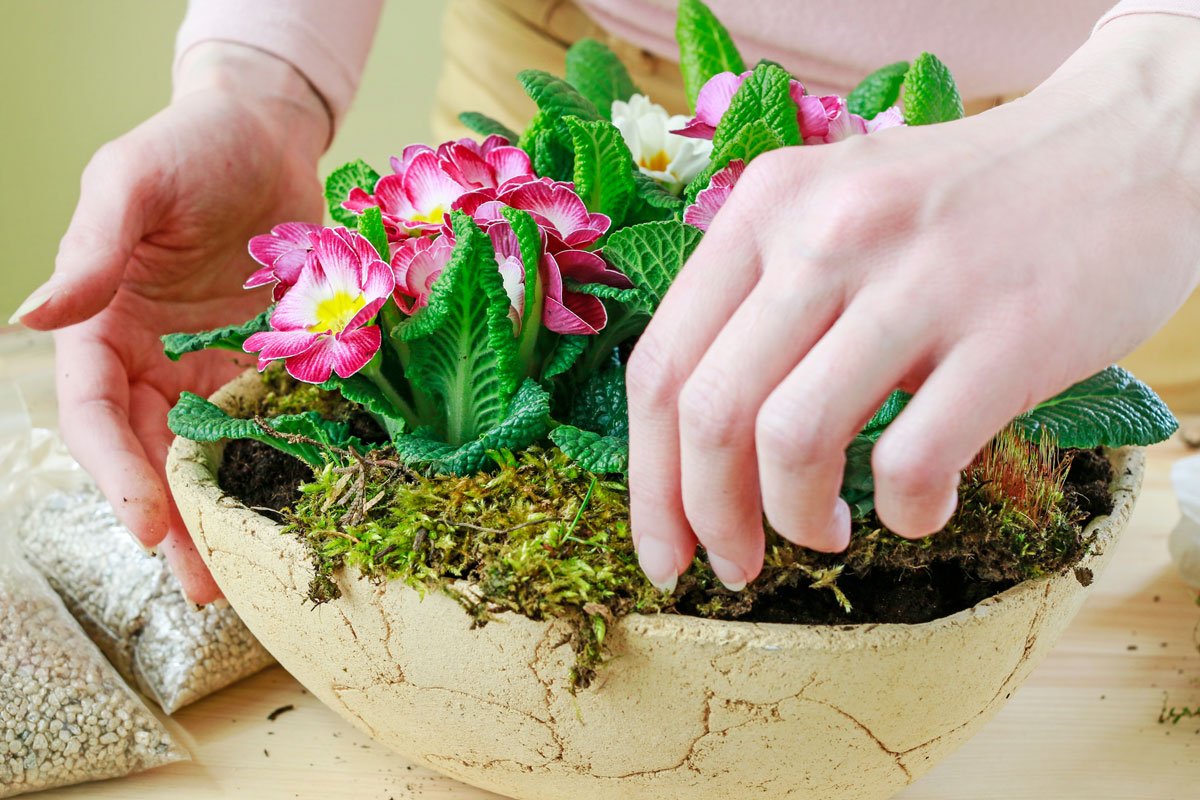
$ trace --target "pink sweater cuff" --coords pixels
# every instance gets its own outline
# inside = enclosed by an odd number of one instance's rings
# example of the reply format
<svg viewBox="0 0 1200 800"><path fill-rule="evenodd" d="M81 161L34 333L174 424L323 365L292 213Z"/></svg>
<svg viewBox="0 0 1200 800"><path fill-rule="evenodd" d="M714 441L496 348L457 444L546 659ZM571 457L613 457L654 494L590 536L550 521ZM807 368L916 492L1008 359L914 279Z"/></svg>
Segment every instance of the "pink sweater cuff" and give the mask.
<svg viewBox="0 0 1200 800"><path fill-rule="evenodd" d="M1162 13L1196 18L1200 18L1200 0L1123 0L1111 9L1097 22L1093 31L1097 30L1112 20L1119 17L1133 14Z"/></svg>
<svg viewBox="0 0 1200 800"><path fill-rule="evenodd" d="M174 62L176 70L183 55L193 46L201 42L215 40L235 42L261 50L289 62L310 82L332 111L335 127L351 104L368 55L383 0L189 0L187 13L177 36Z"/></svg>

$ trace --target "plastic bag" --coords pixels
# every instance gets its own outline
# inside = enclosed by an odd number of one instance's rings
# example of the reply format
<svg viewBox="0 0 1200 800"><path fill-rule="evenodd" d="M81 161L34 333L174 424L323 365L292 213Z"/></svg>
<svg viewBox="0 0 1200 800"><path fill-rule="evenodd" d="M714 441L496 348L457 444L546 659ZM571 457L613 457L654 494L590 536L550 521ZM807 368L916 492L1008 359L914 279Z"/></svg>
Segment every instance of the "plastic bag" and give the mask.
<svg viewBox="0 0 1200 800"><path fill-rule="evenodd" d="M39 444L28 432L23 436L13 430L13 398L0 390L0 493L6 513L0 516L0 797L124 775L190 757L122 679L74 620L46 580L19 556L12 519L29 495L29 481L16 480Z"/></svg>
<svg viewBox="0 0 1200 800"><path fill-rule="evenodd" d="M1193 456L1175 463L1170 474L1177 497L1182 516L1169 538L1169 551L1185 581L1195 588L1200 589L1200 456Z"/></svg>
<svg viewBox="0 0 1200 800"><path fill-rule="evenodd" d="M213 604L199 609L187 600L163 558L148 556L115 516L110 505L93 485L74 491L58 491L39 499L21 526L20 538L26 558L47 578L79 622L126 679L170 713L271 665L274 661L231 608Z"/></svg>

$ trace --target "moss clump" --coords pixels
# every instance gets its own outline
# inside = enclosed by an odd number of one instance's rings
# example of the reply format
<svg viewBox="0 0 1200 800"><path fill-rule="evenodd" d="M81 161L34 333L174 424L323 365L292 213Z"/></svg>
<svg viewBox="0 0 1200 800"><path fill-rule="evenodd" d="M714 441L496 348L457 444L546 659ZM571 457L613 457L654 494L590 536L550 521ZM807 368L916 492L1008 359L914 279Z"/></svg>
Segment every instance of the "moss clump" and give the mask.
<svg viewBox="0 0 1200 800"><path fill-rule="evenodd" d="M1068 568L1086 548L1081 526L1089 516L1109 509L1086 508L1066 483L1071 456L1048 446L1037 447L1003 434L964 473L958 510L942 533L922 540L906 540L887 531L873 514L855 524L849 549L841 554L821 554L793 545L768 530L765 564L759 578L742 592L731 593L718 582L700 556L670 597L653 588L640 570L630 533L627 488L623 481L595 476L574 465L559 450L534 447L520 454L495 453L495 470L466 477L421 475L397 463L388 445L329 466L304 487L287 515L289 532L306 541L317 567L309 598L319 603L337 596L334 572L348 566L377 581L398 580L423 591L442 590L456 598L480 625L498 612L511 611L536 619L562 617L574 621L576 664L572 685L587 686L605 657L605 635L612 621L631 613L687 613L715 619L825 623L918 622L955 612L1021 581ZM253 413L276 414L318 408L336 419L354 419L354 407L336 404L315 386L292 391L285 377L267 375L272 390ZM1107 467L1106 460L1085 452L1095 462Z"/></svg>

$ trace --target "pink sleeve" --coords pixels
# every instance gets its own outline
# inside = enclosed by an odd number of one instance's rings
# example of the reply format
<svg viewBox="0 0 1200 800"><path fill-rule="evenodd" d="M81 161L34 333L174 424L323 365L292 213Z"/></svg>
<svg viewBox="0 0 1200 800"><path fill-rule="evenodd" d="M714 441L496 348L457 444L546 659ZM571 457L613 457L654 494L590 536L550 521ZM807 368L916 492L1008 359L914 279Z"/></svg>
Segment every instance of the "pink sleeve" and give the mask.
<svg viewBox="0 0 1200 800"><path fill-rule="evenodd" d="M381 10L381 0L189 0L187 12L176 39L175 67L188 49L202 41L223 40L254 47L289 62L311 83L330 108L336 126L351 103L364 67Z"/></svg>
<svg viewBox="0 0 1200 800"><path fill-rule="evenodd" d="M1098 29L1113 19L1123 16L1134 14L1161 13L1200 18L1200 0L1122 0L1118 4L1108 11L1097 23L1094 30Z"/></svg>

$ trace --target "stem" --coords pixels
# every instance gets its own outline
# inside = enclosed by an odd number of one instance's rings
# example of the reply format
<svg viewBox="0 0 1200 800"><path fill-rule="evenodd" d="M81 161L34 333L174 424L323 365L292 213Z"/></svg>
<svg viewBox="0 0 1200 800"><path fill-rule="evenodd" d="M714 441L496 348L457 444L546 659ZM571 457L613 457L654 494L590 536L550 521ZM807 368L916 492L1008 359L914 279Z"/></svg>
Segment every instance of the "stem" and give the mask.
<svg viewBox="0 0 1200 800"><path fill-rule="evenodd" d="M406 399L384 375L381 367L382 363L382 355L377 355L361 370L361 374L381 391L384 396L400 413L404 421L411 429L419 426L420 417ZM391 434L391 426L387 425L385 420L385 427Z"/></svg>

